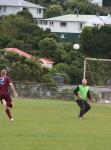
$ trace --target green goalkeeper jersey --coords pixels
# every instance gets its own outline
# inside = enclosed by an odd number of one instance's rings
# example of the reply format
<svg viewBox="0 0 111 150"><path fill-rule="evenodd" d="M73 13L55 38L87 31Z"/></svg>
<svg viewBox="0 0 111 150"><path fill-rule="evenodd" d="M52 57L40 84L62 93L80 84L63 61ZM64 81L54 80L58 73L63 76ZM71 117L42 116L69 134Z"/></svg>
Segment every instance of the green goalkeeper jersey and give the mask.
<svg viewBox="0 0 111 150"><path fill-rule="evenodd" d="M89 86L87 86L79 85L74 91L75 95L78 95L79 94L83 100L87 101L87 100L89 96L88 97L89 93Z"/></svg>

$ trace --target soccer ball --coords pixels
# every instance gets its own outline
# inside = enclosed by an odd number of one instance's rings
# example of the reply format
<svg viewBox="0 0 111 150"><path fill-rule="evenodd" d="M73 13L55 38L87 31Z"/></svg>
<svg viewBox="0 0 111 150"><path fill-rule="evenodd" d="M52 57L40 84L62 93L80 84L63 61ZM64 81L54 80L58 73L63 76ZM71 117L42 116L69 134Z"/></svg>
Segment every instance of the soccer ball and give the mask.
<svg viewBox="0 0 111 150"><path fill-rule="evenodd" d="M74 44L73 47L73 49L77 50L80 49L80 45L78 44Z"/></svg>

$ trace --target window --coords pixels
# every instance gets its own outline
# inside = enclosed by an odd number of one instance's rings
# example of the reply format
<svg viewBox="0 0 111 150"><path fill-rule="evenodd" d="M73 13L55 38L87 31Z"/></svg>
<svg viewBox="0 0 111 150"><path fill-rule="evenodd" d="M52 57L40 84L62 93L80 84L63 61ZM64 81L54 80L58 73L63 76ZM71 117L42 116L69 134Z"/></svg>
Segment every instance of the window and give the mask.
<svg viewBox="0 0 111 150"><path fill-rule="evenodd" d="M49 26L53 26L54 22L51 21L49 24L51 25Z"/></svg>
<svg viewBox="0 0 111 150"><path fill-rule="evenodd" d="M37 14L41 14L42 10L39 8L37 8Z"/></svg>
<svg viewBox="0 0 111 150"><path fill-rule="evenodd" d="M84 24L80 23L80 29L82 30L83 25Z"/></svg>
<svg viewBox="0 0 111 150"><path fill-rule="evenodd" d="M42 19L40 22L39 20L39 24L43 24L43 23Z"/></svg>
<svg viewBox="0 0 111 150"><path fill-rule="evenodd" d="M0 12L2 12L2 6L0 6Z"/></svg>
<svg viewBox="0 0 111 150"><path fill-rule="evenodd" d="M47 25L47 21L41 20L40 19L39 24L43 25Z"/></svg>
<svg viewBox="0 0 111 150"><path fill-rule="evenodd" d="M38 9L39 13L40 15L41 13L41 9Z"/></svg>
<svg viewBox="0 0 111 150"><path fill-rule="evenodd" d="M61 26L64 27L68 26L67 25L67 23L65 22L61 22Z"/></svg>
<svg viewBox="0 0 111 150"><path fill-rule="evenodd" d="M61 34L61 38L66 38L66 34Z"/></svg>
<svg viewBox="0 0 111 150"><path fill-rule="evenodd" d="M6 12L6 6L3 6L3 12Z"/></svg>
<svg viewBox="0 0 111 150"><path fill-rule="evenodd" d="M47 25L47 21L44 21L44 25Z"/></svg>
<svg viewBox="0 0 111 150"><path fill-rule="evenodd" d="M27 8L23 7L23 11L29 10Z"/></svg>
<svg viewBox="0 0 111 150"><path fill-rule="evenodd" d="M6 12L6 6L0 6L0 12Z"/></svg>

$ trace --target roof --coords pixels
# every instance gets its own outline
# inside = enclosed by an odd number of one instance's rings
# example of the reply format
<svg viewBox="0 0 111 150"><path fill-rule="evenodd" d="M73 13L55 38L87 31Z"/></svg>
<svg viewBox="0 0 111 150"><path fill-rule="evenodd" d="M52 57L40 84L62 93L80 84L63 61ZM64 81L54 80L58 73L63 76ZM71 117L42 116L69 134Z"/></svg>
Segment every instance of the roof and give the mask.
<svg viewBox="0 0 111 150"><path fill-rule="evenodd" d="M99 24L104 24L102 25L107 24L111 24L111 16L96 16L96 17L89 20L88 19L88 23Z"/></svg>
<svg viewBox="0 0 111 150"><path fill-rule="evenodd" d="M103 20L105 24L111 24L111 16L109 15L107 16L100 16L101 20Z"/></svg>
<svg viewBox="0 0 111 150"><path fill-rule="evenodd" d="M93 4L98 4L96 5L102 6L103 0L86 0L89 2Z"/></svg>
<svg viewBox="0 0 111 150"><path fill-rule="evenodd" d="M52 64L56 62L49 60L51 59L45 58L42 58L38 59L38 61L43 63Z"/></svg>
<svg viewBox="0 0 111 150"><path fill-rule="evenodd" d="M89 20L88 19L88 23L97 24L104 25L104 23L102 19L98 17L95 17L93 18Z"/></svg>
<svg viewBox="0 0 111 150"><path fill-rule="evenodd" d="M6 48L6 51L9 52L14 52L20 55L25 57L26 58L31 59L35 58L33 56L25 52L20 50L21 49L15 48Z"/></svg>
<svg viewBox="0 0 111 150"><path fill-rule="evenodd" d="M103 0L92 0L93 5L95 3L102 3Z"/></svg>
<svg viewBox="0 0 111 150"><path fill-rule="evenodd" d="M77 22L84 22L88 21L88 20L93 18L97 16L95 15L82 15L78 14L80 15L74 14L66 14L68 15L64 15L56 17L45 19L43 20L52 21L64 21Z"/></svg>
<svg viewBox="0 0 111 150"><path fill-rule="evenodd" d="M8 52L14 52L22 56L23 56L28 59L32 59L36 58L31 55L17 48L6 48L4 49ZM36 61L49 64L52 64L56 62L49 60L51 59L45 58L41 58Z"/></svg>
<svg viewBox="0 0 111 150"><path fill-rule="evenodd" d="M46 8L39 5L32 3L22 0L0 0L0 6L11 6L18 7L16 6L21 7L35 8Z"/></svg>

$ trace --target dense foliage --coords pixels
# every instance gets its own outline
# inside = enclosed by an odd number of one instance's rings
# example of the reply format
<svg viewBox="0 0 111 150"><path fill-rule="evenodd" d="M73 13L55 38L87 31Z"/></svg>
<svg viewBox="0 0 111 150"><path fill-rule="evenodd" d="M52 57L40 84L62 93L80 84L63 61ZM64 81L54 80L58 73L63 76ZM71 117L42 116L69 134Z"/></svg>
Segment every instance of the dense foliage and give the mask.
<svg viewBox="0 0 111 150"><path fill-rule="evenodd" d="M82 31L81 37L80 39L83 51L85 54L91 57L106 58L110 58L111 60L111 26L102 26L101 28L95 27L96 28L88 27L84 28L83 33Z"/></svg>
<svg viewBox="0 0 111 150"><path fill-rule="evenodd" d="M59 15L69 13L75 13L79 12L81 14L94 14L98 13L102 15L104 15L108 13L108 12L110 12L102 7L98 7L100 6L93 5L87 2L87 0L26 0L28 1L43 5L43 6L47 7L47 8L46 12L45 17L52 17L56 15L56 16ZM110 0L104 0L103 4L109 6L111 4Z"/></svg>
<svg viewBox="0 0 111 150"><path fill-rule="evenodd" d="M0 48L2 49L8 47L15 47L27 52L33 55L38 58L39 57L45 57L49 58L55 62L53 69L47 69L41 68L41 65L36 62L35 62L21 58L15 55L1 55L0 64L0 69L3 68L11 68L11 74L15 81L16 80L25 81L27 80L41 82L53 82L53 74L58 73L62 76L64 77L65 83L73 83L75 79L75 81L79 81L79 80L82 76L82 70L83 66L81 66L82 60L82 55L73 50L72 45L74 43L60 43L58 38L57 38L55 34L51 33L49 32L51 31L44 31L34 24L34 21L31 15L27 12L21 12L14 16L15 15L13 15L5 17L0 23Z"/></svg>
<svg viewBox="0 0 111 150"><path fill-rule="evenodd" d="M33 55L38 58L41 57L45 57L49 58L55 62L54 67L51 69L42 68L40 64L31 60L28 60L19 56L15 54L5 54L5 52L1 50L0 53L0 69L4 68L8 68L10 74L14 80L26 81L47 82L54 82L53 75L58 74L64 78L64 83L75 83L75 84L79 82L83 75L83 58L87 56L92 57L107 58L111 58L111 26L106 26L99 28L95 27L95 28L88 27L84 29L80 37L80 43L81 47L80 51L77 51L72 48L74 43L61 43L57 36L49 30L44 31L37 26L34 21L30 13L26 11L22 11L16 15L12 15L5 17L0 22L0 49L8 47L15 47L27 52ZM64 5L62 0L58 2L59 1L46 1L44 0L40 2L49 6L47 10L45 16L49 17L58 15L57 13L64 14L64 13L73 12L77 13L78 9L82 13L95 13L100 10L100 14L105 14L102 8L97 7L93 7L92 5L86 3L81 0L77 1L72 0L64 1ZM48 3L51 4L53 5L48 5ZM37 2L36 0L32 2ZM57 9L52 8L58 8ZM59 12L58 10L59 7Z"/></svg>
<svg viewBox="0 0 111 150"><path fill-rule="evenodd" d="M111 6L111 0L103 0L103 5L107 6Z"/></svg>
<svg viewBox="0 0 111 150"><path fill-rule="evenodd" d="M38 82L42 81L42 77L44 73L43 74L43 70L41 66L38 62L35 62L20 56L17 54L10 52L6 53L5 50L0 50L0 69L6 68L9 72L10 76L14 79L12 80L23 81L34 81Z"/></svg>

